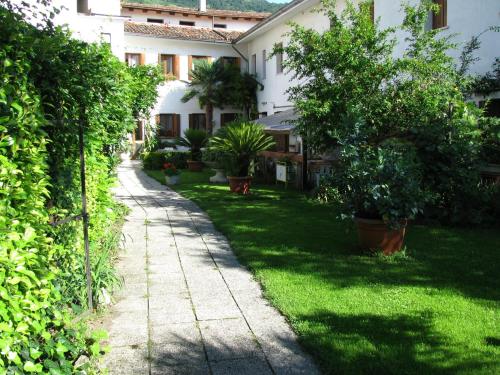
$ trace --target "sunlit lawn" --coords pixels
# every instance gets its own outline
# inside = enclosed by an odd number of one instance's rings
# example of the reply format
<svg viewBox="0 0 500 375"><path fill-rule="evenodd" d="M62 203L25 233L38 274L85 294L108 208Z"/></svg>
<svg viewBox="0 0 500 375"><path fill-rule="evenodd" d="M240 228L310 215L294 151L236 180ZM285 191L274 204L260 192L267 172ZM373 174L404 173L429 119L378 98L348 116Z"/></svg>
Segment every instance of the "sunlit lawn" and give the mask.
<svg viewBox="0 0 500 375"><path fill-rule="evenodd" d="M197 173L183 172L182 183L174 189L195 202L208 213L219 230L227 236L241 261L250 267L262 284L268 297L287 317L298 334L303 345L317 360L325 373L413 374L458 373L500 373L500 230L458 229L418 226L410 227L406 243L408 255L389 258L360 255L356 249L356 233L349 223L339 221L334 208L319 204L297 192L266 186L254 186L252 195L247 197L230 194L227 186L208 184L209 172ZM163 182L160 172L148 172Z"/></svg>

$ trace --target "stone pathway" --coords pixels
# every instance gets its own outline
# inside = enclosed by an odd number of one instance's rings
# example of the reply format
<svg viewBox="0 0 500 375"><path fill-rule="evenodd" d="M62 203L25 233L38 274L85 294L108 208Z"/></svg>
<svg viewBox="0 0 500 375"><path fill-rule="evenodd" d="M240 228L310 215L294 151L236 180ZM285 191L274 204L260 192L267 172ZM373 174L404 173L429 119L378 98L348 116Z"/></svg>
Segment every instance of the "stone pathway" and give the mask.
<svg viewBox="0 0 500 375"><path fill-rule="evenodd" d="M248 270L241 266L232 252L225 237L216 231L207 216L194 204L145 175L137 162L128 161L121 165L118 172L120 183L115 195L132 209L123 228L124 244L118 266L124 278L124 286L104 325L108 330L111 350L103 362L112 374L292 374L318 374L317 370L309 357L302 352L293 333L282 316L262 297L261 289Z"/></svg>

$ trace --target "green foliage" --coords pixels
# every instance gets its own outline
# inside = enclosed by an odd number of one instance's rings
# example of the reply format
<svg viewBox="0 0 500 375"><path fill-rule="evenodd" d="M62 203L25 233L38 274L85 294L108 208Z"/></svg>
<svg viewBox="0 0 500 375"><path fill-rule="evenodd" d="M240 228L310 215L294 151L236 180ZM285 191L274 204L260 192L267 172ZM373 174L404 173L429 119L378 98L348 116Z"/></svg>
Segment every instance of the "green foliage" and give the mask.
<svg viewBox="0 0 500 375"><path fill-rule="evenodd" d="M244 11L271 12L274 12L283 6L283 3L280 4L264 0L207 0L207 7L214 9L226 9ZM198 0L137 0L136 3L166 5L174 5L193 8L197 8L199 4Z"/></svg>
<svg viewBox="0 0 500 375"><path fill-rule="evenodd" d="M212 134L213 112L214 108L222 108L227 105L237 108L243 111L247 119L254 115L257 111L257 90L264 88L262 84L258 82L254 76L248 73L242 73L238 66L231 64L226 64L222 58L212 62L205 60L195 61L194 68L191 73L192 79L186 92L181 101L185 103L197 96L201 108L205 108L206 114L208 134Z"/></svg>
<svg viewBox="0 0 500 375"><path fill-rule="evenodd" d="M208 135L205 131L196 129L186 129L184 132L184 137L178 139L177 141L178 145L184 146L190 148L191 160L196 161L200 161L202 156L201 148L204 147L208 139Z"/></svg>
<svg viewBox="0 0 500 375"><path fill-rule="evenodd" d="M463 204L464 196L477 203L483 200L485 192L480 185L478 170L481 132L477 125L483 114L471 103L466 102L462 89L467 86L469 79L460 74L448 52L454 45L438 30L426 30L425 25L430 11L437 11L432 1L423 1L416 6L404 5L405 17L401 27L382 30L377 22L373 23L367 6L357 7L349 1L342 15L337 15L334 1L326 0L323 9L330 19L331 28L323 33L298 25L293 25L288 46L274 50L286 54L285 66L302 84L290 88L289 95L301 115L296 125L299 132L312 149L322 151L338 146L341 150L341 167L336 180L338 191L344 194L341 200L346 204L348 215L363 213L362 206L379 209L378 216L383 216L395 224L397 219L406 216L413 217L425 205L426 214L448 221L468 221L467 217L479 217L471 211L464 212L457 218L456 213L466 209ZM395 34L398 30L406 35L406 48L402 56L395 57ZM360 195L356 198L349 189L354 186ZM390 178L392 168L395 178ZM379 195L382 186L385 193ZM472 204L467 210L475 210Z"/></svg>
<svg viewBox="0 0 500 375"><path fill-rule="evenodd" d="M223 132L215 136L210 139L210 149L227 154L232 162L226 169L229 175L243 177L250 175L250 168L258 153L266 150L273 146L275 142L272 136L266 135L262 126L254 123L244 122L236 122L228 125L224 128Z"/></svg>
<svg viewBox="0 0 500 375"><path fill-rule="evenodd" d="M187 168L187 161L189 158L189 153L185 152L149 152L141 155L143 162L143 168L147 170L157 170L162 168L165 163L172 163L178 168L182 169Z"/></svg>
<svg viewBox="0 0 500 375"><path fill-rule="evenodd" d="M98 337L87 337L84 326L73 322L74 316L70 306L78 310L86 308L86 293L81 222L73 222L53 227L48 223L81 213L81 190L79 176L78 125L84 125L88 209L90 218L90 237L93 272L93 292L97 303L103 288L111 291L119 282L112 265L119 238L119 222L125 210L112 199L109 188L115 183L112 174L117 159L115 155L126 135L135 125L134 117L141 111L139 86L129 68L112 55L108 47L80 42L71 38L67 31L53 26L51 17L57 10L39 13L38 6L51 4L44 0L37 1L35 5L22 4L19 8L6 0L0 0L0 263L0 374L43 373L61 374L90 373L90 363L75 369L75 363L81 355L93 356L99 354ZM36 28L24 22L23 15L32 16L41 22Z"/></svg>
<svg viewBox="0 0 500 375"><path fill-rule="evenodd" d="M208 175L184 172L181 183L172 188L193 201L207 213L214 224L229 240L241 263L249 267L264 288L265 295L287 318L297 334L302 345L315 358L324 375L343 374L494 374L500 372L498 337L500 288L498 274L500 233L498 229L447 228L440 226L412 225L405 236L406 256L386 257L361 255L356 250L357 234L351 222L338 220L336 205L324 205L290 189L254 184L251 196L229 195L226 187L208 183ZM164 177L159 173L154 177L165 184Z"/></svg>

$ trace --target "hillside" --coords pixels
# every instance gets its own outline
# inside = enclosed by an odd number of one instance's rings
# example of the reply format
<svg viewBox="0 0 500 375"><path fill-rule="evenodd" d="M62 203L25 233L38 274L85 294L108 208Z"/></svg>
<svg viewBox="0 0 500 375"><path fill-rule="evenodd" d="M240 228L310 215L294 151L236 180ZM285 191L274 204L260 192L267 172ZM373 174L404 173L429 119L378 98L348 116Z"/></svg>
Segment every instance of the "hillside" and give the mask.
<svg viewBox="0 0 500 375"><path fill-rule="evenodd" d="M271 3L265 0L207 0L207 7L214 9L225 9L245 11L270 12L274 12L286 4ZM195 8L198 6L198 0L128 0L129 2L133 2L147 4L170 5L174 5Z"/></svg>

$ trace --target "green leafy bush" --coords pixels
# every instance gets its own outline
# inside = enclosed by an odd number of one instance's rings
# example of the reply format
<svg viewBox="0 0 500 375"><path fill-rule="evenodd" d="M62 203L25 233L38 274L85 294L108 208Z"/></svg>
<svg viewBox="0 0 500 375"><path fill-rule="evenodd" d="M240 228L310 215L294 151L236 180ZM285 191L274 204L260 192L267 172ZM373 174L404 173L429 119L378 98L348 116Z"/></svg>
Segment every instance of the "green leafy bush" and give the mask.
<svg viewBox="0 0 500 375"><path fill-rule="evenodd" d="M139 85L130 69L111 54L110 47L84 43L73 39L65 30L53 27L50 12L34 14L41 22L37 29L23 21L23 12L28 16L38 8L21 4L21 10L6 0L0 0L0 163L0 340L0 374L43 373L62 374L89 373L91 362L75 369L75 363L81 355L92 356L100 354L99 335L87 336L84 325L74 323L74 311L86 308L86 293L81 221L52 227L49 223L81 212L81 195L79 173L78 128L80 120L84 125L87 191L95 300L97 304L102 288L112 290L119 282L113 267L120 222L125 210L114 201L109 189L114 183L112 172L117 160L115 154L123 144L126 135L135 125L133 109L141 107L137 102L142 93L132 87Z"/></svg>
<svg viewBox="0 0 500 375"><path fill-rule="evenodd" d="M187 168L187 161L189 158L189 152L162 152L154 151L156 152L143 153L141 156L143 163L143 168L149 170L155 170L162 169L165 163L169 163L174 164L177 168L182 169Z"/></svg>
<svg viewBox="0 0 500 375"><path fill-rule="evenodd" d="M301 84L289 88L289 96L300 114L297 124L297 130L312 150L321 152L340 145L344 162L356 173L351 175L347 169L340 172L341 180L332 188L347 194L342 198L351 200L347 214L351 215L353 206L362 214L362 206L347 188L354 188L370 211L375 208L381 210L378 214L391 220L407 215L414 216L421 208L427 217L455 223L477 222L477 212L488 212L486 198L492 197L481 184L478 171L480 162L481 130L478 126L483 114L473 103L467 103L463 90L471 80L461 74L449 52L454 46L439 30L427 31L425 27L430 12L438 9L431 1L425 0L414 6L404 5L405 16L402 25L396 28L382 29L378 22L372 23L369 7L348 2L345 11L339 16L334 1L325 2L325 12L330 19L330 28L323 33L298 25L293 25L288 46L275 48L274 53L284 53L288 56L284 63ZM406 35L404 54L395 54L396 31ZM387 179L384 194L376 197L383 177ZM392 178L386 162L388 155L395 170ZM407 150L395 153L394 144ZM422 201L417 203L411 192ZM482 216L484 222L492 217ZM416 178L404 179L415 174Z"/></svg>

